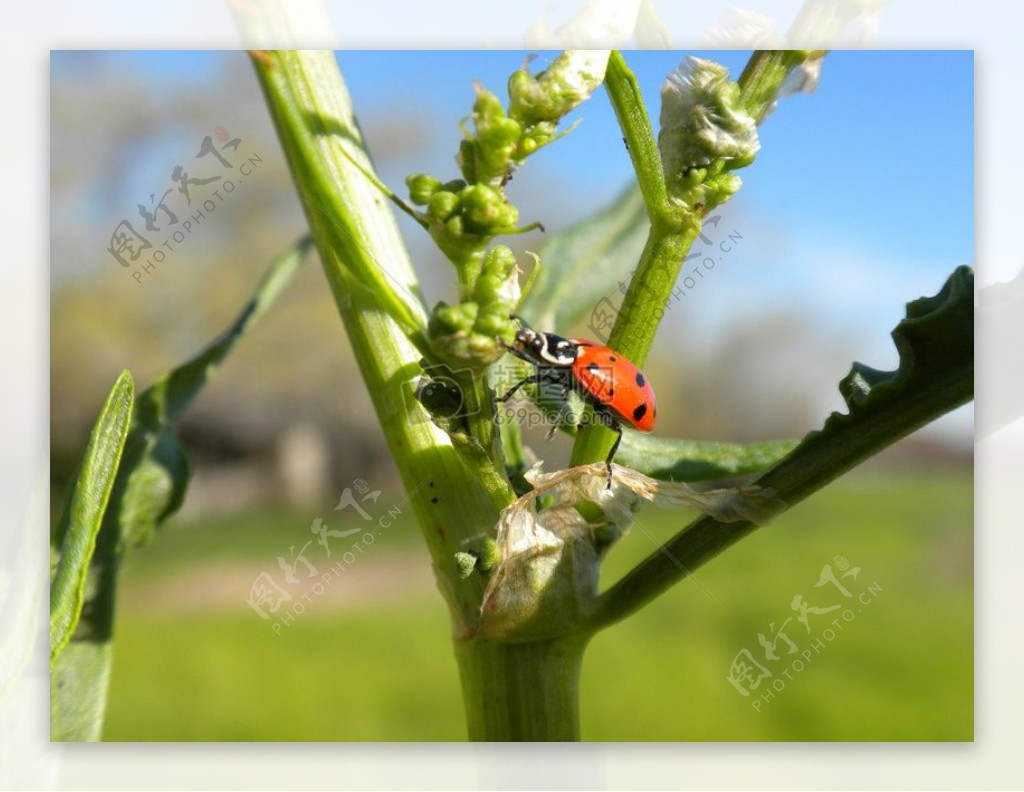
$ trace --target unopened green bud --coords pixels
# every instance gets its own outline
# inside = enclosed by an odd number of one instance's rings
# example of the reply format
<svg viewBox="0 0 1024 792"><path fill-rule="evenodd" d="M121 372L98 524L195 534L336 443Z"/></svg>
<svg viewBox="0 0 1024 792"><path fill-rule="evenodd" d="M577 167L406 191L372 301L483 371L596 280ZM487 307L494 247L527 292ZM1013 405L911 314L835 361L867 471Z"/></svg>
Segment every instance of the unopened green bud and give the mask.
<svg viewBox="0 0 1024 792"><path fill-rule="evenodd" d="M535 77L530 74L525 65L511 76L508 87L510 99L509 116L528 127L540 121L556 121L574 109L587 99L603 81L610 52L606 50L575 50L564 52L556 58L548 68Z"/></svg>
<svg viewBox="0 0 1024 792"><path fill-rule="evenodd" d="M441 187L439 180L424 174L415 174L407 177L406 182L409 189L410 200L417 205L423 206L427 205L431 198Z"/></svg>
<svg viewBox="0 0 1024 792"><path fill-rule="evenodd" d="M707 168L690 168L683 173L681 178L680 183L683 188L689 188L703 183L707 177Z"/></svg>
<svg viewBox="0 0 1024 792"><path fill-rule="evenodd" d="M435 350L440 357L454 366L482 367L491 363L504 353L496 338L509 336L509 314L514 311L520 300L519 273L514 254L506 246L495 246L486 252L479 264L479 272L473 281L472 292L466 301L456 306L439 303L432 315L428 329Z"/></svg>
<svg viewBox="0 0 1024 792"><path fill-rule="evenodd" d="M502 553L500 548L495 540L485 536L478 551L478 561L477 568L483 571L488 571L498 565L502 559Z"/></svg>
<svg viewBox="0 0 1024 792"><path fill-rule="evenodd" d="M503 312L499 310L492 310L480 316L475 325L475 330L482 335L491 339L502 337L507 335L506 331L509 325L509 312Z"/></svg>
<svg viewBox="0 0 1024 792"><path fill-rule="evenodd" d="M483 183L497 186L502 183L513 163L512 158L516 151L522 130L518 122L507 117L498 97L476 84L477 95L472 114L475 134L466 133L466 137L461 143L456 160L466 180L471 183Z"/></svg>
<svg viewBox="0 0 1024 792"><path fill-rule="evenodd" d="M460 142L459 150L455 158L458 166L466 181L474 184L477 180L477 145L476 140L467 138Z"/></svg>
<svg viewBox="0 0 1024 792"><path fill-rule="evenodd" d="M465 223L466 230L471 233L484 234L493 234L503 228L514 226L518 219L518 211L495 189L483 184L467 186L459 195L460 205Z"/></svg>
<svg viewBox="0 0 1024 792"><path fill-rule="evenodd" d="M706 186L709 188L709 205L719 205L727 200L738 191L742 185L742 181L740 177L732 173L723 173L708 181Z"/></svg>
<svg viewBox="0 0 1024 792"><path fill-rule="evenodd" d="M499 245L487 251L480 268L480 274L473 294L477 301L484 304L496 299L506 299L510 296L502 291L510 282L518 285L518 271L516 267L515 254L503 245Z"/></svg>
<svg viewBox="0 0 1024 792"><path fill-rule="evenodd" d="M518 278L519 272L514 255L510 249L504 246L496 246L487 252L482 263L481 273L477 280L473 296L481 306L479 314L474 325L474 332L483 338L490 339L493 344L494 337L507 335L509 324L509 316L515 309L519 302L521 294Z"/></svg>
<svg viewBox="0 0 1024 792"><path fill-rule="evenodd" d="M458 573L461 578L466 578L476 570L486 572L495 567L501 561L502 555L497 543L489 536L473 543L475 546L467 551L459 551L454 554Z"/></svg>
<svg viewBox="0 0 1024 792"><path fill-rule="evenodd" d="M735 173L726 172L708 178L702 183L694 185L683 192L681 198L692 207L698 204L702 205L705 211L712 207L718 206L725 202L741 188L742 181Z"/></svg>
<svg viewBox="0 0 1024 792"><path fill-rule="evenodd" d="M520 142L520 149L524 155L532 153L541 147L548 144L556 138L557 134L557 125L553 122L543 121L531 126L523 136Z"/></svg>
<svg viewBox="0 0 1024 792"><path fill-rule="evenodd" d="M477 144L477 164L476 173L477 181L497 185L503 181L514 164L513 158L517 150L522 131L520 125L514 120L502 118L496 119L488 126L479 128Z"/></svg>
<svg viewBox="0 0 1024 792"><path fill-rule="evenodd" d="M464 302L453 306L441 301L435 308L431 321L430 331L433 336L435 332L447 334L461 332L469 332L473 327L479 308L475 302Z"/></svg>
<svg viewBox="0 0 1024 792"><path fill-rule="evenodd" d="M488 251L482 263L480 276L492 279L496 282L504 282L516 269L516 260L514 254L507 246L499 245Z"/></svg>
<svg viewBox="0 0 1024 792"><path fill-rule="evenodd" d="M459 551L454 554L456 569L458 576L463 579L467 578L476 570L478 559L475 554L467 552Z"/></svg>
<svg viewBox="0 0 1024 792"><path fill-rule="evenodd" d="M476 84L476 100L473 104L473 123L474 133L466 132L466 137L460 144L456 160L462 173L470 183L501 184L512 165L512 158L516 151L522 130L517 122L507 117L501 102L496 95Z"/></svg>
<svg viewBox="0 0 1024 792"><path fill-rule="evenodd" d="M438 190L431 195L427 204L427 212L431 217L441 221L445 221L453 215L458 208L460 203L459 198L456 194L443 190Z"/></svg>
<svg viewBox="0 0 1024 792"><path fill-rule="evenodd" d="M443 225L444 233L452 239L455 240L463 235L465 232L463 220L461 216L457 215L446 220Z"/></svg>
<svg viewBox="0 0 1024 792"><path fill-rule="evenodd" d="M483 88L479 83L475 83L474 87L476 91L476 99L474 103L473 110L475 117L478 121L483 120L491 116L500 117L504 117L505 113L500 101L495 94Z"/></svg>

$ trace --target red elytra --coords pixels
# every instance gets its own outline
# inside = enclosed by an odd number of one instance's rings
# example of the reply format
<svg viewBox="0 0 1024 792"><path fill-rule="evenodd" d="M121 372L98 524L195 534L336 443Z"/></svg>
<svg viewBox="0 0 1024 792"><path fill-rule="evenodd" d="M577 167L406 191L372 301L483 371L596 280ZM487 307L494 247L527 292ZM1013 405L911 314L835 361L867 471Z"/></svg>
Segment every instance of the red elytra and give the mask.
<svg viewBox="0 0 1024 792"><path fill-rule="evenodd" d="M643 432L649 432L654 429L656 418L656 400L652 386L643 373L630 361L606 347L585 339L571 339L579 348L571 370L578 383L599 403L611 410L617 418Z"/></svg>
<svg viewBox="0 0 1024 792"><path fill-rule="evenodd" d="M497 400L504 402L523 386L529 383L551 382L562 386L564 400L570 389L576 390L594 409L594 414L609 428L616 432L617 436L605 460L609 489L612 481L611 463L622 439L621 421L644 433L653 430L656 418L656 402L652 385L633 363L609 348L585 339L567 339L557 335L533 330L520 319L513 316L520 324L513 345L506 347L510 352L536 366L536 372L513 386ZM549 438L557 427L557 423L552 426Z"/></svg>

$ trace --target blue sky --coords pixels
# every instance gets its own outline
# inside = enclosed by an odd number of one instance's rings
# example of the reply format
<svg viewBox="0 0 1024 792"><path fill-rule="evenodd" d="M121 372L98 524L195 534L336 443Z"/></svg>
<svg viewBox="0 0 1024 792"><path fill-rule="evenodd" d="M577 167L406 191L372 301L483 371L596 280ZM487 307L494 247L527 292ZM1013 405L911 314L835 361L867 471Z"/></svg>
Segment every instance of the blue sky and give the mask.
<svg viewBox="0 0 1024 792"><path fill-rule="evenodd" d="M744 233L744 243L729 260L730 274L703 291L701 305L688 304L699 320L686 331L710 337L742 314L790 310L828 323L830 328L850 336L860 359L879 366L895 365L896 357L889 335L910 298L935 292L955 266L974 263L973 53L969 51L837 51L827 55L816 93L785 98L760 129L762 148L754 165L741 172L745 187L723 210L723 223ZM475 79L503 96L508 73L526 55L500 52L346 52L338 58L369 136L373 122L406 103L433 111L426 150L386 173L393 185L411 170L424 169L442 176L456 176L451 158L457 125L472 101L470 80ZM512 197L533 179L547 189L556 184L556 203L580 218L610 200L633 176L608 99L600 91L570 118L582 120L572 135L529 160L509 189ZM678 52L629 52L627 58L643 89L655 127L660 106L659 91L665 76L683 57ZM737 78L750 53L734 51L692 53L722 61ZM543 53L532 66L540 69L551 55ZM535 216L521 204L524 219Z"/></svg>
<svg viewBox="0 0 1024 792"><path fill-rule="evenodd" d="M973 256L973 52L832 52L826 57L821 85L813 97L797 96L784 101L761 129L762 151L755 166L745 172L744 200L773 210L778 219L801 218L822 233L851 233L859 228L894 255L921 257L953 255L968 262ZM513 58L509 53L349 52L338 56L357 108L377 113L408 100L434 108L447 126L465 114L471 97L467 82L473 78L501 93ZM552 161L584 195L605 188L612 195L629 175L628 159L615 145L619 134L606 99L600 94L573 116L583 118L573 143L548 150ZM655 124L659 103L658 91L666 73L681 61L679 52L633 52L627 57L643 88ZM749 54L744 52L693 53L720 60L738 77ZM538 69L548 58L542 54L533 67Z"/></svg>
<svg viewBox="0 0 1024 792"><path fill-rule="evenodd" d="M763 147L755 165L742 173L746 185L738 198L763 218L828 239L857 241L908 261L973 261L973 53L969 51L836 51L826 56L820 88L812 95L787 98L759 130ZM338 58L357 109L364 117L391 115L407 104L433 113L432 134L437 137L427 159L449 170L459 122L472 102L471 79L503 95L509 70L527 55L500 51L360 51L339 53ZM565 200L579 203L582 217L592 204L615 194L630 176L629 162L619 143L619 133L606 98L599 93L571 117L582 119L571 141L553 146L530 163L557 172L566 186ZM113 61L124 59L153 82L155 91L191 89L214 78L226 55L219 52L158 52L106 53ZM658 91L666 73L680 62L680 52L629 52L628 57L646 96L653 122L657 125ZM749 55L745 51L694 52L721 61L737 77ZM54 54L54 79L61 79L65 56ZM541 53L532 66L536 71L548 61L551 53Z"/></svg>
<svg viewBox="0 0 1024 792"><path fill-rule="evenodd" d="M910 298L934 293L957 264L974 264L974 92L972 51L835 51L826 56L817 92L785 98L760 128L761 150L754 165L741 171L744 188L722 211L722 229L741 232L743 241L698 292L667 319L666 344L683 328L693 343L709 346L728 325L765 313L800 315L827 335L843 336L841 376L852 356L878 368L895 365L896 357L889 334ZM380 161L382 178L404 195L403 176L423 170L445 179L458 175L453 160L460 122L472 104L474 79L504 97L507 78L528 54L504 51L356 51L339 53L338 59L370 146L388 130L414 119L416 138ZM508 188L525 221L537 219L556 229L608 203L633 176L608 99L601 90L568 119L581 121L571 135L532 156ZM239 52L108 52L96 56L112 79L128 70L151 86L157 101L170 104L213 83ZM666 74L680 63L683 52L639 51L626 53L643 89L655 128L660 104L659 91ZM148 152L140 152L136 184L128 184L124 201L130 207L182 149L181 139L163 130ZM55 52L50 65L55 86L75 77L75 56ZM750 53L737 51L691 53L721 61L737 78ZM834 399L836 377L829 373L822 399ZM447 297L443 280L426 288L431 297ZM540 52L531 69L541 69L554 54ZM413 237L410 247L421 250L426 240ZM195 130L187 130L188 147L194 144Z"/></svg>

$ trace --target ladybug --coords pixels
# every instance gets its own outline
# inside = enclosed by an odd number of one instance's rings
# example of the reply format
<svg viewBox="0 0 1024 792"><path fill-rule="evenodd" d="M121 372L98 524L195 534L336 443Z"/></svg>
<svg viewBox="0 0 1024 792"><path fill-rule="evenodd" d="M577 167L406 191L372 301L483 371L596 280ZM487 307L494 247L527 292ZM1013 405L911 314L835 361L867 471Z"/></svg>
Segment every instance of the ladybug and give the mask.
<svg viewBox="0 0 1024 792"><path fill-rule="evenodd" d="M504 403L524 385L532 383L553 383L562 386L562 400L567 399L570 389L576 392L594 408L594 413L603 424L618 434L605 461L609 488L611 484L611 462L621 442L623 422L642 432L652 432L656 418L656 402L653 388L642 372L631 362L611 349L586 339L570 339L532 329L517 316L511 316L519 325L513 345L506 347L512 354L534 365L538 370L515 385L497 400Z"/></svg>

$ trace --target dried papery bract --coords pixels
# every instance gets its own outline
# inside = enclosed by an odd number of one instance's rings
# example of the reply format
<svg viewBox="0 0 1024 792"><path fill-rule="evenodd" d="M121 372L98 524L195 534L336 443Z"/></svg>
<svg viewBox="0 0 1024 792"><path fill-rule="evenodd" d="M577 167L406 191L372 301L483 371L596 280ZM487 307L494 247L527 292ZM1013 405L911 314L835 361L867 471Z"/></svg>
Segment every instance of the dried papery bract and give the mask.
<svg viewBox="0 0 1024 792"><path fill-rule="evenodd" d="M662 482L618 465L612 465L612 489L607 488L607 469L602 462L548 474L541 473L538 464L526 476L535 488L503 511L497 527L497 547L501 560L490 574L482 605L482 632L490 637L540 639L579 623L596 597L600 558L609 546L625 534L643 501L662 508L693 508L722 522L746 521L761 525L783 507L771 491L754 486L700 491L684 483ZM586 518L578 507L588 502L597 506L601 516L596 520ZM541 495L550 501L543 509L536 506Z"/></svg>

